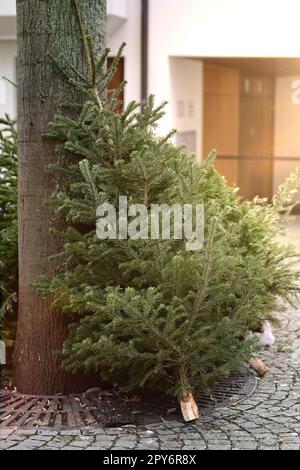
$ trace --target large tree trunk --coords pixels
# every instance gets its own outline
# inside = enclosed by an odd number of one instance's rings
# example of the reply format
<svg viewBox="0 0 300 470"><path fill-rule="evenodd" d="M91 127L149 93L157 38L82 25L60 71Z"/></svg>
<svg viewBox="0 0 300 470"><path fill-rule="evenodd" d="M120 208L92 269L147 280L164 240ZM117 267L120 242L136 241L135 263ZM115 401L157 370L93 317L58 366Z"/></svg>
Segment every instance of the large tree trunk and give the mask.
<svg viewBox="0 0 300 470"><path fill-rule="evenodd" d="M77 377L67 373L60 367L60 358L53 353L61 349L67 334L67 317L51 310L49 300L43 300L32 286L41 276L49 274L54 268L48 259L51 254L56 253L60 243L49 231L50 226L59 226L59 222L53 214L53 210L43 203L55 190L58 182L44 170L46 165L57 162L55 144L42 139L41 134L46 131L47 125L60 110L62 105L74 99L74 91L54 72L50 55L57 57L61 53L65 54L76 66L78 70L85 70L84 54L73 0L17 0L18 46L18 134L19 180L19 319L14 361L15 384L19 392L34 394L55 394L61 392L79 391L89 384ZM105 38L106 0L77 0L87 35L91 35L98 51L103 48Z"/></svg>

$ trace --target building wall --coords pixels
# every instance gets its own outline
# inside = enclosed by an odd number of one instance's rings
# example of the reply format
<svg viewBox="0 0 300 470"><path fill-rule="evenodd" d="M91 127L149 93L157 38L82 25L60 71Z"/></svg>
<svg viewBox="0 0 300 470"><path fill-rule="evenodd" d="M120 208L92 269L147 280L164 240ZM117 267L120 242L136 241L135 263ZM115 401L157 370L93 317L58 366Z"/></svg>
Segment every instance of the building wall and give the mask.
<svg viewBox="0 0 300 470"><path fill-rule="evenodd" d="M195 133L195 151L199 156L202 151L202 129L203 125L202 120L203 92L202 94L203 80L203 66L202 62L198 60L171 58L169 63L171 79L170 107L172 123L179 133Z"/></svg>
<svg viewBox="0 0 300 470"><path fill-rule="evenodd" d="M128 9L127 11L128 5L128 1L131 1L129 0L107 0L107 11L108 15L114 15L114 16L126 18L128 14Z"/></svg>
<svg viewBox="0 0 300 470"><path fill-rule="evenodd" d="M116 32L112 36L108 36L107 40L107 44L111 51L112 56L116 55L119 48L124 41L126 42L126 47L124 53L124 76L128 84L125 89L125 95L124 97L125 105L134 100L141 101L141 18L141 0L127 0L127 10L128 18Z"/></svg>
<svg viewBox="0 0 300 470"><path fill-rule="evenodd" d="M141 9L140 11L141 0L108 0L108 13L111 15L128 15L128 20L123 22L121 26L112 36L108 36L107 40L107 44L111 49L111 55L115 55L121 44L125 41L127 45L124 56L125 58L125 78L128 82L125 92L125 104L134 99L140 101L140 57L141 53L140 42L140 36L141 32L140 25ZM16 93L12 86L2 80L3 75L15 82L16 37L16 15L15 0L0 0L0 117L6 112L15 117L16 111Z"/></svg>
<svg viewBox="0 0 300 470"><path fill-rule="evenodd" d="M153 44L160 45L156 50L157 54L167 50L170 55L193 56L230 56L243 57L247 56L262 57L269 57L299 56L300 46L298 39L300 5L298 0L254 0L250 2L242 0L174 0L150 0L151 18L151 29L157 32L151 36Z"/></svg>
<svg viewBox="0 0 300 470"><path fill-rule="evenodd" d="M16 4L15 0L1 0L0 5L0 16L15 16L16 14Z"/></svg>
<svg viewBox="0 0 300 470"><path fill-rule="evenodd" d="M176 126L180 132L196 130L197 153L202 156L202 68L200 59L207 57L265 57L300 57L300 42L298 38L300 5L299 0L253 0L249 2L241 0L155 0L150 0L149 37L149 93L155 93L157 102L167 100L169 104L160 126L160 133L164 134ZM128 20L123 22L117 31L106 39L111 51L114 56L124 40L128 44L124 54L125 60L125 78L128 82L125 92L125 104L133 99L140 100L141 52L141 23L141 0L126 0ZM276 91L275 139L274 146L276 156L287 153L300 155L300 146L298 151L300 118L300 106L292 105L289 98L291 77L286 78L278 77ZM4 28L8 18L15 14L15 0L0 0L0 78L3 74L14 81L15 71L16 41L1 40L7 33ZM1 83L7 91L6 105L0 103L0 115L7 111L14 116L16 107L14 101L15 91L10 85ZM281 177L294 163L276 163L274 184L276 188ZM191 102L195 104L193 117L186 115L180 117L178 111L179 102L184 102L187 110ZM119 4L117 0L108 0L110 9Z"/></svg>
<svg viewBox="0 0 300 470"><path fill-rule="evenodd" d="M300 78L295 76L277 77L276 81L275 98L275 109L274 156L282 158L274 162L274 171L273 188L275 192L278 187L295 167L300 167L300 161L293 161L288 157L296 157L300 158L300 104L294 104L292 100L292 83Z"/></svg>
<svg viewBox="0 0 300 470"><path fill-rule="evenodd" d="M249 2L243 0L171 0L150 0L150 59L149 74L150 92L155 94L158 102L165 100L170 101L170 107L161 125L161 132L165 133L173 126L172 117L172 111L171 80L169 62L169 57L255 57L300 57L299 22L300 4L299 0L253 0Z"/></svg>
<svg viewBox="0 0 300 470"><path fill-rule="evenodd" d="M16 41L6 41L0 40L0 116L2 117L6 112L12 117L16 117L16 91L15 87L6 81L2 78L3 76L16 83L16 62L17 50Z"/></svg>

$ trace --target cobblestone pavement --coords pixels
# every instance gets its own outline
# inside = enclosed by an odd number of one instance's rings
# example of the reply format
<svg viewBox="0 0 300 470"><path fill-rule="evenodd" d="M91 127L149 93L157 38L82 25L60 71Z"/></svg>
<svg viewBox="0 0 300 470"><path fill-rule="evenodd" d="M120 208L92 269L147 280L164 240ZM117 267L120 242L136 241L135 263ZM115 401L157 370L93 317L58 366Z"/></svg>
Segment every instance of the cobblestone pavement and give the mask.
<svg viewBox="0 0 300 470"><path fill-rule="evenodd" d="M25 431L9 429L0 432L0 450L9 450L122 450L139 449L156 450L160 449L171 450L189 450L204 449L220 450L265 449L300 450L300 310L290 310L281 316L282 323L280 329L276 331L277 341L273 348L264 352L261 356L270 367L270 373L258 382L258 389L251 397L234 407L216 409L211 415L206 415L191 425L178 421L165 422L141 427L129 426L121 428L105 429L97 428L79 431L64 431L59 433L51 431Z"/></svg>

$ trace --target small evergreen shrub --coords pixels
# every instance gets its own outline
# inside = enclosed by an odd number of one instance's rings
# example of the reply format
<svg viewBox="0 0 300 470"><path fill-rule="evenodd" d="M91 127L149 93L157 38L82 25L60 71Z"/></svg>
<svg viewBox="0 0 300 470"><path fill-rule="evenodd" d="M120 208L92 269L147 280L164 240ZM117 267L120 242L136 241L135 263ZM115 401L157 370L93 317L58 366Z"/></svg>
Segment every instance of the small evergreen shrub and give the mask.
<svg viewBox="0 0 300 470"><path fill-rule="evenodd" d="M107 71L103 69L109 51L97 57L88 39L85 44L89 74L82 77L67 58L60 57L56 64L58 71L86 97L83 103L75 103L69 113L56 116L46 137L59 141L59 163L49 168L60 180L60 188L49 202L66 222L67 230L56 235L64 237L64 249L53 258L61 268L57 274L40 282L39 289L42 294L53 296L53 309L62 309L74 320L63 352L64 366L71 370L96 371L100 377L127 390L154 389L182 396L187 390L205 389L254 354L257 346L250 340L245 339L249 330L257 329L265 319L273 321L279 298L291 302L298 289L296 282L300 274L291 268L295 258L292 251L277 244L275 239L278 228L278 208L286 204L299 181L291 181L274 201L275 207L259 198L249 202L240 199L235 188L230 187L214 168L214 153L201 165L197 164L194 156L171 144L172 133L164 138L156 136L155 129L163 113L163 106L155 107L152 95L144 108L132 101L122 113L117 113L119 88L109 98L103 94L116 69L118 57ZM205 204L205 243L202 251L190 252L185 250L185 240L99 240L96 235L96 208L105 201L118 207L119 196L127 196L132 204Z"/></svg>
<svg viewBox="0 0 300 470"><path fill-rule="evenodd" d="M1 339L5 341L7 349L9 366L11 363L11 359L16 330L17 312L18 270L17 225L17 172L16 137L15 122L10 120L7 115L5 119L0 119L0 327Z"/></svg>

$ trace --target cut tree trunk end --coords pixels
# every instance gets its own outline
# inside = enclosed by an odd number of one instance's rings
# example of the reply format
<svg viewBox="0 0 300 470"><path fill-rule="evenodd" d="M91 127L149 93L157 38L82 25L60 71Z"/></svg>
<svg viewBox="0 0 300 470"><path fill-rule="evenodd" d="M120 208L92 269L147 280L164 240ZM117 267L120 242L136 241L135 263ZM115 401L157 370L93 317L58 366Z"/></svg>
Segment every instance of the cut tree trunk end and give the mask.
<svg viewBox="0 0 300 470"><path fill-rule="evenodd" d="M254 357L250 359L249 363L252 368L262 377L266 375L269 371L269 369L260 358L256 357Z"/></svg>
<svg viewBox="0 0 300 470"><path fill-rule="evenodd" d="M199 410L194 398L193 394L190 392L185 392L183 395L182 399L180 402L181 409L183 417L186 422L192 421L198 419L200 416Z"/></svg>

